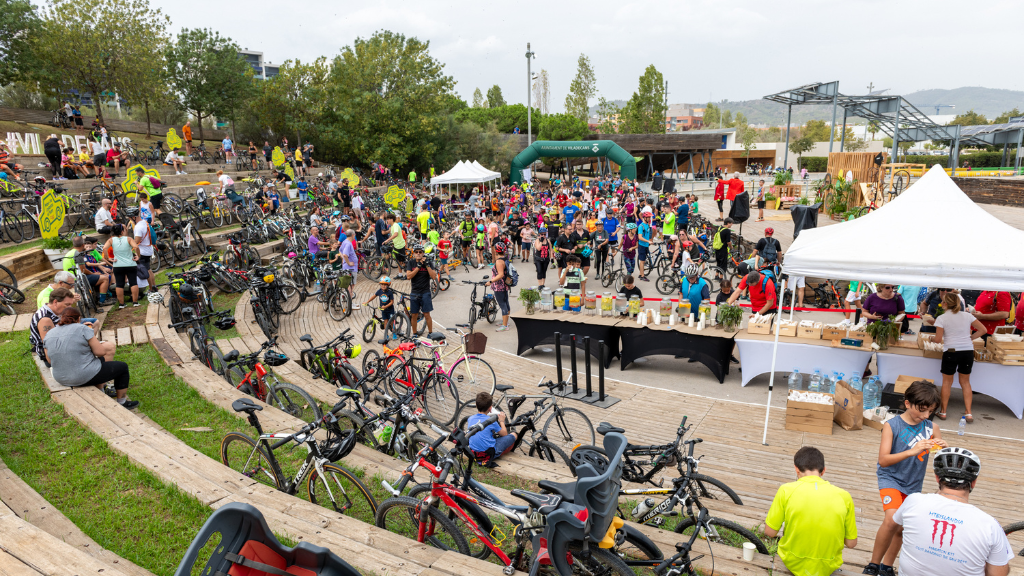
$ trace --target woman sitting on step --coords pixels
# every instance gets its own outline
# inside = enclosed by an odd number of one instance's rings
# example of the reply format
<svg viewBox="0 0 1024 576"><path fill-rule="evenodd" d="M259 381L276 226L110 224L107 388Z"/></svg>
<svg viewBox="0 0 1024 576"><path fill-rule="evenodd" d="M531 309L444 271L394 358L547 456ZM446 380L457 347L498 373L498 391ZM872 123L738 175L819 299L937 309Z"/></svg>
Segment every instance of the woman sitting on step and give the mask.
<svg viewBox="0 0 1024 576"><path fill-rule="evenodd" d="M68 307L62 313L56 327L48 331L43 341L43 345L47 359L50 363L53 377L60 384L71 387L86 386L95 386L102 389L104 383L113 380L118 403L129 409L138 406L139 402L127 399L126 393L130 378L128 365L124 362L113 360L113 353L99 341L91 323L83 324L78 308Z"/></svg>

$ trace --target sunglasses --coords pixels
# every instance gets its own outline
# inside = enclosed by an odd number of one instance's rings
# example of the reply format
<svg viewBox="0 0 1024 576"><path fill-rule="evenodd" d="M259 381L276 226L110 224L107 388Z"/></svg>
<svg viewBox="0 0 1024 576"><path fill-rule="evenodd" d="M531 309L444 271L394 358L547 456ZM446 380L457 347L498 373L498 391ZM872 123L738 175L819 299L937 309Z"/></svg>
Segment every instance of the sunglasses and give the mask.
<svg viewBox="0 0 1024 576"><path fill-rule="evenodd" d="M894 289L894 286L884 286L880 288L884 290L890 290Z"/></svg>

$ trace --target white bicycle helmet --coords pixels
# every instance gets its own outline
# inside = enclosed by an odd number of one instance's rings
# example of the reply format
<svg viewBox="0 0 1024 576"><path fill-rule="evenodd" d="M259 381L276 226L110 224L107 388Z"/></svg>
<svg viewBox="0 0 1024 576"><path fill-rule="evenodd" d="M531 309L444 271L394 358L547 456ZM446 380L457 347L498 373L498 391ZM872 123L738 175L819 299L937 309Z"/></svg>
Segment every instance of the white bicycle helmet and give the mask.
<svg viewBox="0 0 1024 576"><path fill-rule="evenodd" d="M956 447L946 447L936 452L933 461L933 468L936 475L948 486L955 489L970 488L970 483L976 479L980 473L980 460L977 455L967 449Z"/></svg>
<svg viewBox="0 0 1024 576"><path fill-rule="evenodd" d="M697 265L692 263L688 264L684 267L684 275L687 277L695 277L699 275L699 269Z"/></svg>
<svg viewBox="0 0 1024 576"><path fill-rule="evenodd" d="M163 303L164 299L161 293L156 291L152 291L148 294L147 299L150 303L159 305Z"/></svg>

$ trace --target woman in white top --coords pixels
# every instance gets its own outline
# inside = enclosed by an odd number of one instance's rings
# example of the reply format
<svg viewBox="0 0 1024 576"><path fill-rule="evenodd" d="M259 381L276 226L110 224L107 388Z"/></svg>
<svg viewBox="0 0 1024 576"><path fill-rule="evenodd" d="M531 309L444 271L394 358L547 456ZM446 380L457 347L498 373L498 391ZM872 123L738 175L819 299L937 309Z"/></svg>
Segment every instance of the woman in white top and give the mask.
<svg viewBox="0 0 1024 576"><path fill-rule="evenodd" d="M218 170L217 174L220 185L218 195L224 195L229 191L233 193L235 192L234 183L233 179L229 175L224 174L223 170Z"/></svg>
<svg viewBox="0 0 1024 576"><path fill-rule="evenodd" d="M940 370L942 374L941 406L937 416L942 420L946 419L946 413L952 385L954 372L959 374L959 382L962 389L965 407L965 417L968 424L974 421L971 413L972 395L970 384L970 375L974 361L974 349L973 340L987 334L985 326L971 314L962 310L959 295L954 292L946 292L942 302L945 312L936 319L934 325L936 329L934 341L943 344L943 352Z"/></svg>

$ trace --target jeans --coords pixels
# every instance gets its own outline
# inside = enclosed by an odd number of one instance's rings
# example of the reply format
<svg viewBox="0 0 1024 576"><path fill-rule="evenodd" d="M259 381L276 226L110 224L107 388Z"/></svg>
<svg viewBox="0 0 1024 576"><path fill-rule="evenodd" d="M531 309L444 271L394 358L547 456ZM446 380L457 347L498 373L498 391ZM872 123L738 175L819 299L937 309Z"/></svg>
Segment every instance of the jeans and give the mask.
<svg viewBox="0 0 1024 576"><path fill-rule="evenodd" d="M510 314L510 308L508 291L497 291L493 292L496 302L497 302L503 316L506 316Z"/></svg>

